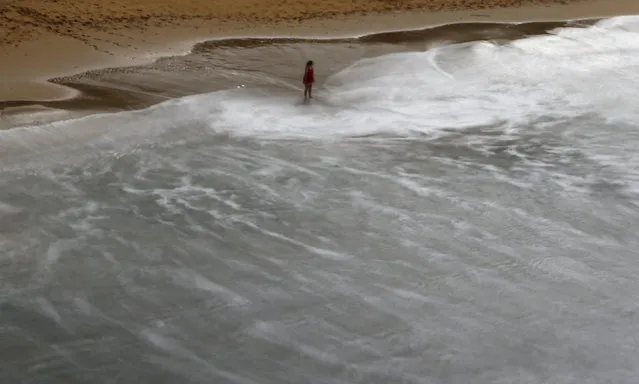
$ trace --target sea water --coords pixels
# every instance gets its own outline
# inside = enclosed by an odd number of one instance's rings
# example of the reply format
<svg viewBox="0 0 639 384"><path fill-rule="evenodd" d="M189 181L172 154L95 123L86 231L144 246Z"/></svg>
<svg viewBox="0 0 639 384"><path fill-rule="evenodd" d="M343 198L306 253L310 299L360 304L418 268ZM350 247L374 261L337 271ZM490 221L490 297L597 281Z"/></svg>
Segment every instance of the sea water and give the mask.
<svg viewBox="0 0 639 384"><path fill-rule="evenodd" d="M0 378L2 383L523 383L636 383L639 376L638 314L639 232L639 18L621 16L586 27L566 27L508 42L474 41L363 58L347 64L317 85L313 102L304 106L293 82L288 90L240 86L251 74L235 72L237 87L167 101L143 110L99 115L0 132L0 273Z"/></svg>

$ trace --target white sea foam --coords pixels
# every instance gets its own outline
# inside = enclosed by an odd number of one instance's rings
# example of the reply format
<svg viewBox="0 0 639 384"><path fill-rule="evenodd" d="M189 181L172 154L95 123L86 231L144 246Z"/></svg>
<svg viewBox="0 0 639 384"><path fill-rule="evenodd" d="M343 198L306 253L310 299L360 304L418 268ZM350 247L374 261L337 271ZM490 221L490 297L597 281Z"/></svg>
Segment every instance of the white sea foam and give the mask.
<svg viewBox="0 0 639 384"><path fill-rule="evenodd" d="M317 89L318 99L312 107L299 107L286 99L260 96L224 99L219 117L209 122L214 129L225 130L239 135L288 136L321 138L380 133L406 134L415 133L437 136L443 128L459 129L496 124L507 126L519 125L529 129L536 120L546 118L572 118L586 114L594 114L606 119L633 119L639 116L634 105L638 95L636 75L639 71L636 60L639 49L638 34L631 27L638 23L634 17L599 23L593 28L559 28L549 35L535 36L500 45L483 41L438 47L426 52L406 52L361 60L344 70L329 77L324 86Z"/></svg>

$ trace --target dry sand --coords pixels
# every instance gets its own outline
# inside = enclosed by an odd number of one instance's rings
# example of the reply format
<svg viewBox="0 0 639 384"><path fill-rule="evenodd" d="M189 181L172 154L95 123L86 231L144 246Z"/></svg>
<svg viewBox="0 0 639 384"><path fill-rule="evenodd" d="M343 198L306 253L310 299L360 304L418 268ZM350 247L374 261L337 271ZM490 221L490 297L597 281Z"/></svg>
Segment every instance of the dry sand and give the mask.
<svg viewBox="0 0 639 384"><path fill-rule="evenodd" d="M0 100L48 100L72 96L74 91L46 82L50 78L102 67L138 64L150 61L160 56L186 53L195 42L221 36L293 36L331 36L414 28L460 21L508 21L573 19L639 13L639 1L634 0L322 0L139 0L135 2L128 0L3 0L0 4Z"/></svg>

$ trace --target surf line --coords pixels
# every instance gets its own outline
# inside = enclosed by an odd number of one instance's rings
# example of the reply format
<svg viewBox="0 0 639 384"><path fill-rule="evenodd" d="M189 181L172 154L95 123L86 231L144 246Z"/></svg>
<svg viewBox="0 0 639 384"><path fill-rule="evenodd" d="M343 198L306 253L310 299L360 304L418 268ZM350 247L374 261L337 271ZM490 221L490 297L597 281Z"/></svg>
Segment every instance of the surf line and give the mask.
<svg viewBox="0 0 639 384"><path fill-rule="evenodd" d="M454 80L454 76L440 68L435 59L437 55L438 54L436 50L433 50L429 53L428 57L428 61L431 65L436 71L452 80L453 78Z"/></svg>

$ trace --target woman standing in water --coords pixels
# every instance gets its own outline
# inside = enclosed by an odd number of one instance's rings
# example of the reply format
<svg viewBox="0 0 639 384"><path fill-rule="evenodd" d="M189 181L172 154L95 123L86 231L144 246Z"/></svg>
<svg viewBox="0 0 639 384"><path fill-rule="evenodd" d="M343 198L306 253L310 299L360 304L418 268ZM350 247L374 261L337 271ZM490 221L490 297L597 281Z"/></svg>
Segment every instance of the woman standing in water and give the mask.
<svg viewBox="0 0 639 384"><path fill-rule="evenodd" d="M306 101L312 98L312 86L315 81L314 78L314 74L313 61L309 60L306 64L305 71L303 78L303 83L305 87L304 92L304 100Z"/></svg>

